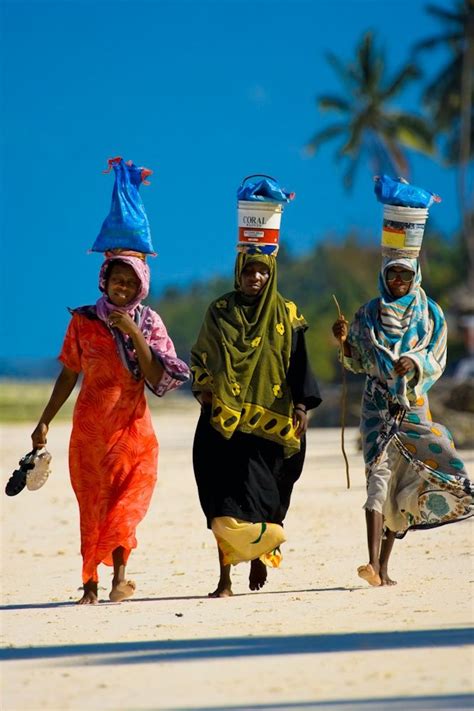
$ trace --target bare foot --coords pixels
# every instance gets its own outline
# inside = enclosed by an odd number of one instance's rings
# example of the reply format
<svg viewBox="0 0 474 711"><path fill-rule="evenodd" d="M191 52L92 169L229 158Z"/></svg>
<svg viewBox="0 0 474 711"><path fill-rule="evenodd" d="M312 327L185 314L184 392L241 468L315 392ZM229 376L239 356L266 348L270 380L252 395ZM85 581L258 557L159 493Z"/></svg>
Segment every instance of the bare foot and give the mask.
<svg viewBox="0 0 474 711"><path fill-rule="evenodd" d="M84 584L83 589L84 592L82 598L75 602L80 605L94 605L98 604L98 586L97 582L90 580Z"/></svg>
<svg viewBox="0 0 474 711"><path fill-rule="evenodd" d="M382 582L381 578L378 572L376 572L373 566L370 563L365 565L359 566L357 570L359 576L368 582L372 586L381 586Z"/></svg>
<svg viewBox="0 0 474 711"><path fill-rule="evenodd" d="M256 559L251 561L251 565L249 577L249 588L252 590L258 590L262 588L265 584L267 579L267 569L264 563L260 559Z"/></svg>
<svg viewBox="0 0 474 711"><path fill-rule="evenodd" d="M134 594L136 587L135 581L130 580L123 580L112 584L112 588L109 594L109 599L113 602L120 602L125 599L130 598Z"/></svg>
<svg viewBox="0 0 474 711"><path fill-rule="evenodd" d="M234 595L232 591L230 582L225 584L221 584L220 581L217 587L213 592L208 593L208 597L213 598L224 598L229 597Z"/></svg>
<svg viewBox="0 0 474 711"><path fill-rule="evenodd" d="M380 571L381 585L384 586L392 586L397 584L397 581L391 579L389 576L387 571L381 568Z"/></svg>

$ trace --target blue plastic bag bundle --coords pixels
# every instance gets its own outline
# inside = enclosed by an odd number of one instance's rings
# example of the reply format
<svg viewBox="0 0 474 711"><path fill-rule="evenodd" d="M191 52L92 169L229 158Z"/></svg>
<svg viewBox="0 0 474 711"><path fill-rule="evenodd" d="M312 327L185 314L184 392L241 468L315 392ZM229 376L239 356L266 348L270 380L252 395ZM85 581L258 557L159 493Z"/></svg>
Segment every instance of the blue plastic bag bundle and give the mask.
<svg viewBox="0 0 474 711"><path fill-rule="evenodd" d="M386 175L374 177L375 183L374 190L379 202L390 205L414 208L428 208L435 202L441 202L441 198L437 195L416 186L410 184L403 179L395 180Z"/></svg>
<svg viewBox="0 0 474 711"><path fill-rule="evenodd" d="M237 200L242 201L277 202L282 203L287 203L295 197L295 193L291 193L286 191L280 187L275 179L269 176L257 174L248 176L243 180L237 191ZM247 182L251 178L258 178L258 180L251 182Z"/></svg>
<svg viewBox="0 0 474 711"><path fill-rule="evenodd" d="M109 172L113 168L115 176L110 212L103 222L101 229L90 251L105 252L115 249L130 250L147 254L155 254L151 240L151 235L149 223L139 191L141 183L149 184L145 179L153 173L150 169L135 166L131 161L125 162L120 156L108 160L109 169L103 172Z"/></svg>

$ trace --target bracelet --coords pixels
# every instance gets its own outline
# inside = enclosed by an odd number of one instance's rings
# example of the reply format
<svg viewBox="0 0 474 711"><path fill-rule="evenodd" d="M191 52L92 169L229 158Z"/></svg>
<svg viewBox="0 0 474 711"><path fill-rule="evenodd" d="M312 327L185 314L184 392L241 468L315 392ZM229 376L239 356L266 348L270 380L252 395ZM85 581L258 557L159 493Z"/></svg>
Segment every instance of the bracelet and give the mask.
<svg viewBox="0 0 474 711"><path fill-rule="evenodd" d="M305 414L307 414L307 409L305 407L301 406L297 406L293 409L303 412Z"/></svg>

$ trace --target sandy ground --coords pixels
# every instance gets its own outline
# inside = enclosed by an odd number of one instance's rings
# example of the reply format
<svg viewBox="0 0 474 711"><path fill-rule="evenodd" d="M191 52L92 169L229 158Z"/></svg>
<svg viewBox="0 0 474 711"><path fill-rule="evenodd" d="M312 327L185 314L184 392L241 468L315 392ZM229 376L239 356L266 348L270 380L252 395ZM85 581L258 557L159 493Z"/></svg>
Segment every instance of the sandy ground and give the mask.
<svg viewBox="0 0 474 711"><path fill-rule="evenodd" d="M165 399L154 421L161 445L159 480L148 515L138 530L139 546L130 559L129 573L138 583L135 599L118 604L104 602L94 607L78 607L80 568L77 506L67 477L68 424L53 424L48 442L55 466L47 484L38 492L25 491L11 499L3 495L2 620L2 710L9 711L88 709L136 710L141 709L402 709L473 708L473 612L472 521L412 535L395 545L391 572L399 584L392 588L369 588L356 576L356 565L366 562L363 469L354 429L347 433L353 487L347 492L338 430L312 429L309 434L307 463L287 518L283 567L270 571L267 586L257 594L248 590L248 564L234 568L234 598L214 600L206 597L217 581L217 557L212 535L206 529L198 502L191 465L191 445L197 413L193 405L168 407ZM29 444L30 425L2 426L3 469L5 482ZM100 595L107 601L111 569L102 567ZM470 473L474 474L474 451L463 451Z"/></svg>

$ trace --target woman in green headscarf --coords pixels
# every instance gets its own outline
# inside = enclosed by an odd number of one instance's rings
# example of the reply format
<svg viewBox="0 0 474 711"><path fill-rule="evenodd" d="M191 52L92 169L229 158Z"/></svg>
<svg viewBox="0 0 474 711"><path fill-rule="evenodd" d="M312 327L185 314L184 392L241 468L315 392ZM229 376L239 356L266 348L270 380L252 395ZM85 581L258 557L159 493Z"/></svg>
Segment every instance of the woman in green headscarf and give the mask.
<svg viewBox="0 0 474 711"><path fill-rule="evenodd" d="M282 524L289 506L292 489L302 470L304 460L308 410L317 407L321 401L318 387L308 362L304 337L307 326L294 303L283 298L277 291L276 259L271 255L239 253L236 261L234 290L211 303L192 353L193 391L202 407L194 441L193 460L201 507L218 543L220 578L212 597L232 596L230 565L251 560L249 585L252 590L259 590L266 582L266 564L277 568L281 560L280 545L285 539Z"/></svg>

